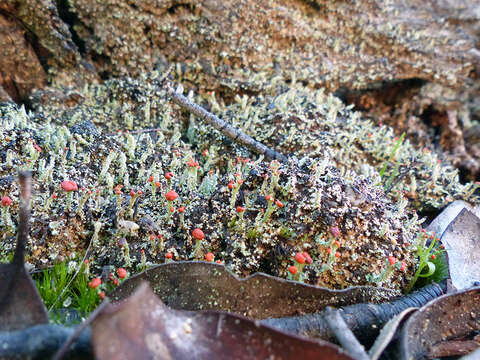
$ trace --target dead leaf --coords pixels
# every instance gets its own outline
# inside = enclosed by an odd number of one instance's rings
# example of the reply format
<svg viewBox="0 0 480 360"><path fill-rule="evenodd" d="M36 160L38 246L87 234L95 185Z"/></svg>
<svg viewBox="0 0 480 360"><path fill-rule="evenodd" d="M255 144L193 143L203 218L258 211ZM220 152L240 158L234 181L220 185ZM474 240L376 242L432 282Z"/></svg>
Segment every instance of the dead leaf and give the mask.
<svg viewBox="0 0 480 360"><path fill-rule="evenodd" d="M421 358L427 355L432 347L447 340L452 340L468 336L475 332L480 330L480 287L477 287L457 293L444 295L432 301L412 315L407 321L402 331L400 342L400 359L416 359Z"/></svg>
<svg viewBox="0 0 480 360"><path fill-rule="evenodd" d="M396 332L399 327L405 319L407 317L417 310L417 308L411 307L406 309L387 322L381 331L375 342L368 352L371 360L375 360L379 359L385 349L389 344Z"/></svg>
<svg viewBox="0 0 480 360"><path fill-rule="evenodd" d="M471 353L480 347L480 345L477 341L473 340L456 340L448 341L442 342L433 346L429 351L428 356L429 360L430 359L466 355Z"/></svg>
<svg viewBox="0 0 480 360"><path fill-rule="evenodd" d="M34 325L48 323L48 319L46 309L32 279L26 270L24 264L25 250L29 229L29 223L30 211L29 207L31 190L30 189L31 174L28 172L20 172L19 175L21 191L21 198L19 210L19 224L17 230L18 234L17 239L17 244L13 260L10 264L0 264L0 331L8 331L22 329Z"/></svg>
<svg viewBox="0 0 480 360"><path fill-rule="evenodd" d="M371 302L376 303L388 300L400 294L391 290L367 286L353 287L343 290L333 290L286 280L260 273L255 274L243 279L238 278L227 270L221 265L203 262L175 262L156 266L130 278L120 285L111 295L113 301L127 298L142 281L148 281L153 290L167 306L177 309L188 310L222 310L239 314L257 319L291 316L300 314L317 312L328 306L338 307L358 303Z"/></svg>
<svg viewBox="0 0 480 360"><path fill-rule="evenodd" d="M458 215L462 210L466 208L467 210L471 211L476 215L480 217L480 209L478 206L473 208L466 202L462 200L456 200L450 204L425 228L429 232L433 232L437 238L441 238L448 226Z"/></svg>
<svg viewBox="0 0 480 360"><path fill-rule="evenodd" d="M447 252L449 271L452 284L456 289L465 289L474 286L475 283L480 281L480 219L473 213L466 209L462 209L455 219L449 225L441 237L441 241Z"/></svg>
<svg viewBox="0 0 480 360"><path fill-rule="evenodd" d="M142 283L131 297L120 303L107 306L92 323L92 340L95 357L100 360L113 359L121 360L162 359L263 359L271 358L282 359L331 359L351 359L339 347L324 341L314 341L276 331L257 322L242 317L221 312L195 312L170 310L155 296L146 283Z"/></svg>

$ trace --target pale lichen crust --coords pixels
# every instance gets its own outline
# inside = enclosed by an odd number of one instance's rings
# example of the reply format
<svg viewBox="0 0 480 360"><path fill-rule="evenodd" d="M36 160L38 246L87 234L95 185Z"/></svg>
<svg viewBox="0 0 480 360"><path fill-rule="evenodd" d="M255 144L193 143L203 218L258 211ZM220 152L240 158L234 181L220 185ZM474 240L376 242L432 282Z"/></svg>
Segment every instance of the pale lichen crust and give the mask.
<svg viewBox="0 0 480 360"><path fill-rule="evenodd" d="M33 104L33 114L8 103L1 106L0 192L15 200L8 210L15 219L18 203L18 190L15 180L16 168L33 169L34 179L33 213L29 262L38 267L82 253L91 241L89 256L99 272L101 266L109 264L134 268L164 261L166 252L173 253L173 260L202 259L209 252L237 273L244 275L259 271L285 277L296 252L307 251L314 262L305 267L306 281L335 288L368 284L367 275L381 273L389 256L405 262L405 272L395 271L392 277L380 285L398 289L404 289L414 271L416 258L411 248L421 222L411 208L441 207L447 197L464 198L468 189L453 176L450 183L444 183L454 170L435 161L435 155L419 152L407 143L402 145L394 161L411 168L407 176L402 176L386 197L377 170L388 156L394 143L392 131L364 121L336 98L280 79L261 83L263 94L255 97L240 97L228 107L216 101L213 93L195 99L254 137L291 157L289 163L266 162L229 141L171 104L155 80L159 75L151 72L136 79L111 80L102 85L88 86L68 97L72 103L66 106L53 96L48 105ZM13 249L15 224L2 227L2 256ZM332 227L341 230L334 250L335 259L330 259ZM78 183L78 191L68 192L61 188L62 180ZM191 234L198 227L206 235L198 246ZM410 186L414 202L404 200L404 186ZM173 189L179 197L168 202L164 194ZM436 178L429 189L427 176Z"/></svg>

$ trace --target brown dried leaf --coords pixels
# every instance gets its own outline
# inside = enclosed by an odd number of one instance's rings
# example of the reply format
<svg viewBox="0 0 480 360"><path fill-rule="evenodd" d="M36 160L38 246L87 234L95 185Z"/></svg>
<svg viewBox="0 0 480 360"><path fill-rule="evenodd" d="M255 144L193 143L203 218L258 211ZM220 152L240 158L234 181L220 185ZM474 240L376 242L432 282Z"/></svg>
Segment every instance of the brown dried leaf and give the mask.
<svg viewBox="0 0 480 360"><path fill-rule="evenodd" d="M0 331L4 331L17 330L39 324L48 323L48 319L45 307L32 279L25 269L23 263L19 265L12 263L10 264L0 264Z"/></svg>
<svg viewBox="0 0 480 360"><path fill-rule="evenodd" d="M47 323L48 319L45 307L32 279L25 269L24 260L25 248L28 236L30 211L29 207L31 191L31 174L28 172L19 172L19 179L21 190L21 198L19 212L19 224L17 229L18 235L17 245L13 259L10 264L0 264L0 331L6 331L22 329L26 327L38 324Z"/></svg>
<svg viewBox="0 0 480 360"><path fill-rule="evenodd" d="M314 341L280 332L243 317L219 312L196 312L170 310L155 296L146 283L142 283L131 297L118 304L108 305L94 321L92 325L92 340L95 357L100 360L115 358L119 360L136 359L262 359L268 358L283 359L351 359L339 347L324 341Z"/></svg>
<svg viewBox="0 0 480 360"><path fill-rule="evenodd" d="M441 238L448 226L458 215L462 210L466 208L467 210L472 211L475 215L480 216L480 207L473 208L466 202L462 200L456 200L448 205L425 229L429 232L434 232L435 236Z"/></svg>
<svg viewBox="0 0 480 360"><path fill-rule="evenodd" d="M328 305L337 307L364 302L382 302L399 294L391 290L366 286L349 288L344 290L331 290L258 273L243 279L238 278L227 270L221 265L203 262L175 262L156 266L127 280L111 294L112 300L120 300L130 296L141 281L148 281L155 292L167 306L177 309L188 310L222 310L244 315L256 319L291 316L301 313L309 313L318 312Z"/></svg>
<svg viewBox="0 0 480 360"><path fill-rule="evenodd" d="M465 208L460 211L460 212L447 228L441 237L441 241L445 247L448 257L449 272L453 286L459 289L465 289L470 287L480 280L480 219L472 212Z"/></svg>
<svg viewBox="0 0 480 360"><path fill-rule="evenodd" d="M402 331L400 342L401 359L417 359L427 355L432 347L437 344L445 341L468 336L474 332L480 330L480 287L476 287L458 293L441 296L420 309L409 318Z"/></svg>

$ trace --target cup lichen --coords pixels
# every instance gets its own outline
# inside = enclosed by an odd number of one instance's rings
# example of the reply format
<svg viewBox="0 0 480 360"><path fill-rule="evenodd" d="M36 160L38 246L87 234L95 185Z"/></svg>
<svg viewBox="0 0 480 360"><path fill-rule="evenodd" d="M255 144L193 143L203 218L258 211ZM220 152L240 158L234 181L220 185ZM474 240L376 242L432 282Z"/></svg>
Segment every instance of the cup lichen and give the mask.
<svg viewBox="0 0 480 360"><path fill-rule="evenodd" d="M236 273L245 275L261 271L286 278L291 254L308 251L314 261L303 274L306 282L338 288L369 283L366 275L382 273L385 259L391 256L405 263L405 269L383 286L404 290L415 270L415 256L405 245L414 239L421 222L412 210L431 206L439 208L445 203L445 193L452 198L462 198L470 188L459 183L452 168L445 164L437 164L436 155L422 153L407 142L402 144L395 159L410 170L387 195L378 183L378 170L391 152L395 137L390 129L365 122L354 112L335 97L276 80L273 85L265 85L265 92L255 97L244 97L225 107L220 115L259 140L291 157L288 163L269 163L231 142L198 121L189 127L190 119L169 102L165 92L155 84L156 73L139 77L110 80L104 84L86 87L78 103L69 107L51 105L35 107L35 113L9 103L0 105L0 191L18 199L18 189L13 178L17 168L33 169L35 194L32 206L33 212L29 261L37 266L48 264L64 253L85 250L91 235L95 236L90 255L92 272L99 271L102 265L133 267L139 263L162 263L167 252L174 253L176 260L188 260L196 247L190 236L192 229L201 228L208 240L201 243L205 252L211 252ZM71 199L71 211L66 213L67 199L61 194L46 207L45 203L62 179L68 179L96 195ZM326 239L332 226L340 230L341 251L334 262L329 261L328 248L317 243L316 239ZM174 189L187 212L171 212L164 200L156 201L153 190L163 195ZM187 175L185 179L175 176L167 180L157 176L159 186L153 189L148 177L168 172ZM14 240L11 234L4 232L0 240L4 253L12 250ZM153 248L148 236L153 232L163 234L161 247ZM243 208L240 226L231 226L232 215L238 206ZM227 185L233 179L238 187L234 203ZM28 150L33 142L45 150L35 154L35 162ZM407 205L402 201L407 186L415 191ZM270 213L268 196L280 202ZM441 167L434 183L431 178L436 165ZM189 163L197 162L194 175ZM14 203L10 210L14 215L17 210ZM369 173L363 172L364 165L369 165ZM211 149L206 157L201 149ZM125 191L115 194L115 190L123 187ZM57 223L54 232L48 224Z"/></svg>

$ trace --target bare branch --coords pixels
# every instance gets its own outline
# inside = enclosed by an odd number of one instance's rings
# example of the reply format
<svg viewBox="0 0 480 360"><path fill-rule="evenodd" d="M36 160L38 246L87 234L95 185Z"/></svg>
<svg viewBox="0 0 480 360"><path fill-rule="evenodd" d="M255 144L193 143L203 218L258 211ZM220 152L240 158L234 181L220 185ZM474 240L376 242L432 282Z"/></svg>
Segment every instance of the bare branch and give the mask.
<svg viewBox="0 0 480 360"><path fill-rule="evenodd" d="M21 263L23 267L25 253L29 230L30 207L31 191L31 173L28 171L19 171L20 194L21 194L20 202L19 207L19 219L17 240L17 244L14 256L12 263L19 264Z"/></svg>
<svg viewBox="0 0 480 360"><path fill-rule="evenodd" d="M168 95L171 96L172 100L186 110L197 116L211 125L233 141L245 146L254 152L263 155L268 159L275 159L285 163L289 159L284 155L273 150L249 136L213 114L209 112L202 107L194 103L180 93L175 92L168 83L166 87Z"/></svg>
<svg viewBox="0 0 480 360"><path fill-rule="evenodd" d="M362 360L370 360L363 346L359 342L348 326L343 318L340 313L343 310L335 310L328 306L325 310L324 319L328 324L330 328L335 334L338 340L343 347L349 354L352 358Z"/></svg>

